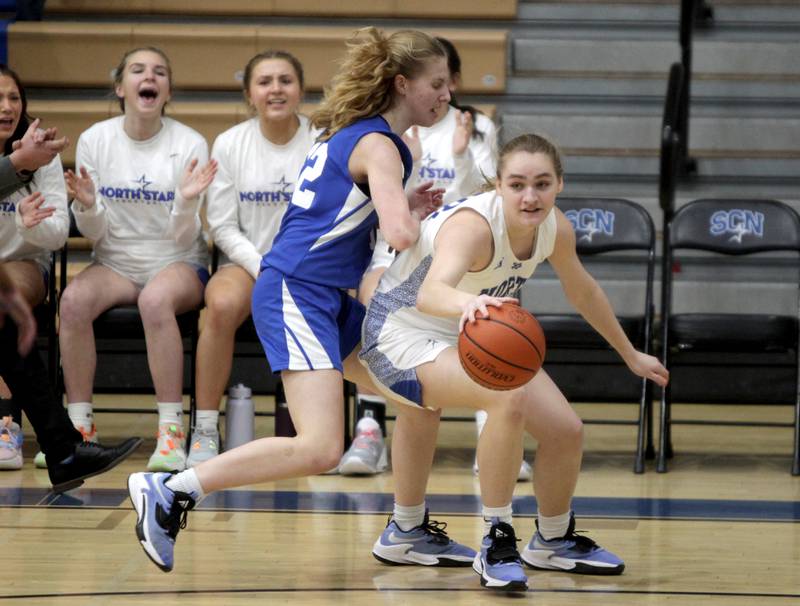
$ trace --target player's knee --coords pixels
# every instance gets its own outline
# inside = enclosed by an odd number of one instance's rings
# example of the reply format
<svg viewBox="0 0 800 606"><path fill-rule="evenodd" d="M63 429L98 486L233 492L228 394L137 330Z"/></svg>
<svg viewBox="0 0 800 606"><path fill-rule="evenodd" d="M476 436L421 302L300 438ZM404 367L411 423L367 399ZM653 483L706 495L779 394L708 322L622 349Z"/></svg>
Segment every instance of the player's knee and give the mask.
<svg viewBox="0 0 800 606"><path fill-rule="evenodd" d="M309 473L314 474L323 473L332 469L338 465L343 452L343 445L342 441L334 438L322 439L314 438L306 441L306 445L309 456Z"/></svg>
<svg viewBox="0 0 800 606"><path fill-rule="evenodd" d="M568 419L563 419L557 428L556 437L560 443L567 447L578 449L582 448L584 433L584 425L580 418L575 415L571 415Z"/></svg>
<svg viewBox="0 0 800 606"><path fill-rule="evenodd" d="M138 297L137 304L143 322L151 324L165 321L165 320L175 316L171 301L161 292L156 289L149 289L145 288Z"/></svg>
<svg viewBox="0 0 800 606"><path fill-rule="evenodd" d="M523 390L515 390L510 392L508 400L503 409L505 414L510 422L523 426L525 420L526 400L525 394Z"/></svg>
<svg viewBox="0 0 800 606"><path fill-rule="evenodd" d="M243 308L249 307L249 301L243 302L236 297L228 293L213 292L215 293L207 293L206 300L206 313L205 322L218 327L223 327L230 326L234 328L238 325L239 321L243 315Z"/></svg>
<svg viewBox="0 0 800 606"><path fill-rule="evenodd" d="M80 288L74 287L67 287L60 298L59 307L60 326L68 328L74 325L92 321L90 306L90 302L86 296L82 293Z"/></svg>

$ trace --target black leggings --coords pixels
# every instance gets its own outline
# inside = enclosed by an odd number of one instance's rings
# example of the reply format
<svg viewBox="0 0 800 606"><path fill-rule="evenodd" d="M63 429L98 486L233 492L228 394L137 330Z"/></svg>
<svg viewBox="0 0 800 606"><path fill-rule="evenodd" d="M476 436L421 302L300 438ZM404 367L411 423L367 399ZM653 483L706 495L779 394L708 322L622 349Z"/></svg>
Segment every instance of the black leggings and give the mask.
<svg viewBox="0 0 800 606"><path fill-rule="evenodd" d="M35 348L26 356L20 356L17 350L17 327L10 318L6 317L4 324L0 331L0 373L12 393L14 401L25 413L34 430L41 449L50 461L60 461L69 456L74 450L74 445L82 441L82 436L74 427L65 409L57 400L53 393L46 368ZM2 412L2 416L11 414L10 401L0 401L0 406L6 406L10 410Z"/></svg>

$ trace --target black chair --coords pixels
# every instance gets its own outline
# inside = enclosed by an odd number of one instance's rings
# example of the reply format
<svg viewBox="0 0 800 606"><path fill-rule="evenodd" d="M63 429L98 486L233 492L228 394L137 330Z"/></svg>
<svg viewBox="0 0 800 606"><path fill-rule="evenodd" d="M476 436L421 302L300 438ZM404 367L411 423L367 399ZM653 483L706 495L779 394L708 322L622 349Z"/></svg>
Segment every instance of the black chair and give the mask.
<svg viewBox="0 0 800 606"><path fill-rule="evenodd" d="M704 255L717 264L718 275L727 267L740 271L754 261L761 261L755 268L766 282L769 278L763 267L765 253L772 253L772 263L793 274L792 285L797 287L800 270L800 215L786 204L772 200L703 199L688 203L676 212L666 229L666 267L672 269L663 276L662 311L662 356L671 373L670 385L662 391L660 416L661 422L657 468L659 472L667 472L667 458L672 456L671 435L673 422L671 406L674 393L683 401L742 402L749 391L754 402L794 403L794 424L724 421L692 421L712 425L794 426L793 476L800 474L800 388L798 382L798 302L794 304L795 315L778 315L771 313L723 313L717 308L710 312L693 309L676 313L672 310L678 300L687 307L686 297L675 297L676 263L687 264L689 255Z"/></svg>
<svg viewBox="0 0 800 606"><path fill-rule="evenodd" d="M547 351L544 367L571 401L636 401L639 405L637 420L603 420L604 424L638 425L634 472L643 473L645 456L654 458L652 427L652 384L632 374L617 354L595 330L578 314L553 314L536 312L536 316L543 328L547 342ZM655 262L655 231L651 217L640 205L624 199L559 197L558 206L572 223L576 233L577 251L585 263L595 257L618 260L622 268L635 268L643 303L641 313L617 316L627 336L637 348L647 353L651 351L654 309L653 298L653 285Z"/></svg>
<svg viewBox="0 0 800 606"><path fill-rule="evenodd" d="M104 354L114 354L124 360L126 357L146 355L144 330L137 305L121 305L107 310L95 319L93 325L98 359ZM184 375L186 379L188 369L188 391L190 399L190 414L195 408L195 366L200 309L195 309L176 316L181 336L184 341L184 356L188 356L189 363L184 365ZM122 378L129 368L124 365L110 365L107 379L116 385L122 384ZM67 285L68 243L61 256L60 274L61 286L60 292L63 292ZM74 217L70 212L70 237L82 237L75 223ZM64 395L63 373L59 370L58 393ZM186 444L188 449L191 438L191 423L187 432ZM96 411L120 412L119 410L97 408ZM130 410L137 413L148 412L142 409ZM186 380L184 380L184 394L187 390ZM114 378L119 373L119 382Z"/></svg>

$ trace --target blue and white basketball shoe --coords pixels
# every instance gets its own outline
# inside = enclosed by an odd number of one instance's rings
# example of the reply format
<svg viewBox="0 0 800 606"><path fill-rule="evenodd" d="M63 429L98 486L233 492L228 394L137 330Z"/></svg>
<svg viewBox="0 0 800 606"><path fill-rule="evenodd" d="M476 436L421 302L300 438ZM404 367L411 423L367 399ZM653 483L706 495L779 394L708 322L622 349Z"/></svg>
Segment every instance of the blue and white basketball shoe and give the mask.
<svg viewBox="0 0 800 606"><path fill-rule="evenodd" d="M166 486L165 482L173 476L169 473L134 473L128 477L128 486L130 499L137 513L136 534L146 554L162 571L167 572L172 570L174 562L173 556L175 540L179 530L186 527L187 512L194 507L195 501L191 496L182 492L175 492Z"/></svg>
<svg viewBox="0 0 800 606"><path fill-rule="evenodd" d="M619 557L596 544L592 539L576 533L574 514L572 514L567 532L564 537L550 540L545 540L537 530L529 543L522 553L522 560L529 566L535 569L546 570L557 570L581 574L606 575L620 575L624 570L625 564Z"/></svg>
<svg viewBox="0 0 800 606"><path fill-rule="evenodd" d="M474 550L451 540L445 531L447 524L442 522L429 521L427 510L422 525L406 531L401 530L394 520L390 519L385 529L373 546L373 556L381 562L392 565L414 565L448 567L465 567L471 564L476 554Z"/></svg>
<svg viewBox="0 0 800 606"><path fill-rule="evenodd" d="M489 534L484 537L480 554L476 555L473 562L473 569L481 576L481 585L489 589L505 591L526 591L528 587L528 579L524 572L516 544L518 540L515 535L514 529L510 524L500 521L496 518L492 518L492 524Z"/></svg>

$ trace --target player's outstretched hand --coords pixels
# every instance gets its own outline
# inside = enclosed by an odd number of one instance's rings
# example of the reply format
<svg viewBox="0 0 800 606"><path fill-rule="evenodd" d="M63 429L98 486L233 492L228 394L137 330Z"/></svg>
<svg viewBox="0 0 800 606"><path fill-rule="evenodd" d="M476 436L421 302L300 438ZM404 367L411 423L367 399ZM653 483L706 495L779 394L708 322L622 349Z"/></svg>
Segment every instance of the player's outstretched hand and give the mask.
<svg viewBox="0 0 800 606"><path fill-rule="evenodd" d="M652 381L662 387L666 386L669 380L669 372L656 357L646 354L642 352L636 351L632 359L626 362L631 371L638 376Z"/></svg>

